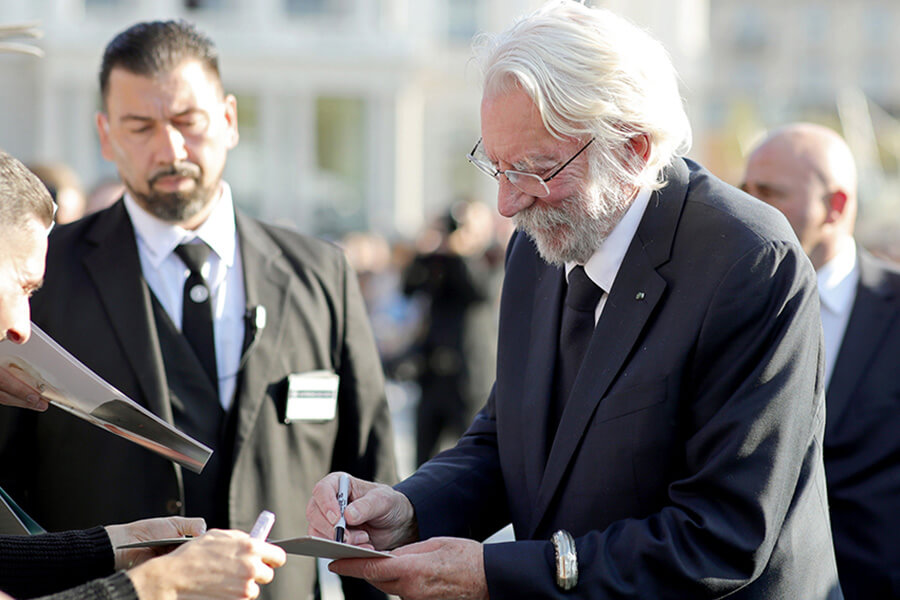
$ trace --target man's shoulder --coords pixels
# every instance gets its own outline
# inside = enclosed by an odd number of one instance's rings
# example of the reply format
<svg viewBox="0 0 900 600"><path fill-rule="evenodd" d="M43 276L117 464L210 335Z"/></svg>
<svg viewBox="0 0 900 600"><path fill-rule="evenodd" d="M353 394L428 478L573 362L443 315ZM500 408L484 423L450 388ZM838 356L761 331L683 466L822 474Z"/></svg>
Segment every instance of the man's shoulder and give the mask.
<svg viewBox="0 0 900 600"><path fill-rule="evenodd" d="M900 265L874 256L861 246L857 248L860 271L860 277L859 286L870 290L886 298L895 304L900 305Z"/></svg>
<svg viewBox="0 0 900 600"><path fill-rule="evenodd" d="M110 207L88 215L76 221L63 225L55 225L49 236L48 243L48 262L57 259L72 259L84 252L79 247L86 249L101 243L115 233L129 232L119 228L131 225L123 204L119 201ZM133 240L133 233L129 236Z"/></svg>
<svg viewBox="0 0 900 600"><path fill-rule="evenodd" d="M253 244L261 254L270 258L280 253L296 270L300 268L343 270L345 261L342 249L330 241L301 233L286 227L272 224L238 213L238 232L242 244Z"/></svg>
<svg viewBox="0 0 900 600"><path fill-rule="evenodd" d="M781 212L756 198L723 181L698 164L686 159L690 174L689 184L685 207L686 224L690 225L694 224L707 229L707 235L718 237L724 246L743 240L752 243L757 243L774 241L799 244L787 220Z"/></svg>

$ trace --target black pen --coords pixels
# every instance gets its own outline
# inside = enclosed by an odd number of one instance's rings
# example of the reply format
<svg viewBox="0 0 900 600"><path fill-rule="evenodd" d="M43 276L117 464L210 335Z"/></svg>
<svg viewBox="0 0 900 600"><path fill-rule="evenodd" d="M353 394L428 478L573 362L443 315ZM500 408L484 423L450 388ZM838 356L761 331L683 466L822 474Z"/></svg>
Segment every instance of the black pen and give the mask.
<svg viewBox="0 0 900 600"><path fill-rule="evenodd" d="M349 489L349 476L346 474L340 474L339 487L337 498L340 509L340 517L335 527L335 541L339 542L343 542L346 528L346 523L344 515L348 501Z"/></svg>

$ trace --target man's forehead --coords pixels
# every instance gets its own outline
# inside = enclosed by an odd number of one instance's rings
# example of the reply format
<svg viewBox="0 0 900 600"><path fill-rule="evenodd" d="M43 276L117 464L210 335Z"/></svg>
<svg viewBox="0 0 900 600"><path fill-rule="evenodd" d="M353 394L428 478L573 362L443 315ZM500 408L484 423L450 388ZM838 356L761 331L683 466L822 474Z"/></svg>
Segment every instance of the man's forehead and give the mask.
<svg viewBox="0 0 900 600"><path fill-rule="evenodd" d="M176 111L188 109L200 102L214 101L221 99L221 91L216 81L198 61L188 60L170 70L152 75L145 75L132 72L121 66L114 67L110 73L107 95L107 106L112 112L121 106L127 108L144 105L157 107L163 105Z"/></svg>

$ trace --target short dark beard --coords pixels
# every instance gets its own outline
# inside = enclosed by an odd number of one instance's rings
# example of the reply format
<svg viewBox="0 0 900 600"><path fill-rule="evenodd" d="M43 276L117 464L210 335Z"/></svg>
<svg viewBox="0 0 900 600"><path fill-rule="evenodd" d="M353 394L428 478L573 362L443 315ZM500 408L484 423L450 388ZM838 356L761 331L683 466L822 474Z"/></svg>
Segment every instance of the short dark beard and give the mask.
<svg viewBox="0 0 900 600"><path fill-rule="evenodd" d="M202 178L202 171L198 166L191 163L182 163L165 168L153 173L148 181L149 193L140 193L131 188L129 191L136 201L149 213L163 221L173 223L179 223L189 220L198 214L211 203L220 184L218 177L210 186L204 187L200 185ZM192 178L196 184L194 191L163 193L155 192L153 186L160 178L173 175Z"/></svg>

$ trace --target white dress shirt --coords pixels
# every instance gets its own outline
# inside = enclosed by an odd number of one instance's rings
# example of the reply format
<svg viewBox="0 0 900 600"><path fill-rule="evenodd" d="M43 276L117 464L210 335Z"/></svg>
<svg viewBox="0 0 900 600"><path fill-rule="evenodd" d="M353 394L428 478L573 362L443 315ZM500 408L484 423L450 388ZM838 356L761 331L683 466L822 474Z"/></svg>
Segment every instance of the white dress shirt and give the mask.
<svg viewBox="0 0 900 600"><path fill-rule="evenodd" d="M585 272L590 279L605 292L601 297L595 311L595 324L599 319L615 279L645 211L652 193L649 189L641 189L629 208L605 240L584 265ZM567 281L570 272L577 264L573 262L566 262L565 269Z"/></svg>
<svg viewBox="0 0 900 600"><path fill-rule="evenodd" d="M153 293L179 330L182 326L183 287L190 272L174 251L177 246L199 238L213 250L201 270L211 292L219 397L223 408L228 409L235 393L239 366L244 342L246 303L241 260L235 222L235 216L230 187L223 181L213 211L204 223L194 231L160 220L144 211L129 194L125 194L124 202L135 231L143 275Z"/></svg>
<svg viewBox="0 0 900 600"><path fill-rule="evenodd" d="M820 296L821 314L825 346L825 384L828 385L852 310L859 280L859 269L854 238L848 236L840 242L838 254L817 271L817 282Z"/></svg>

